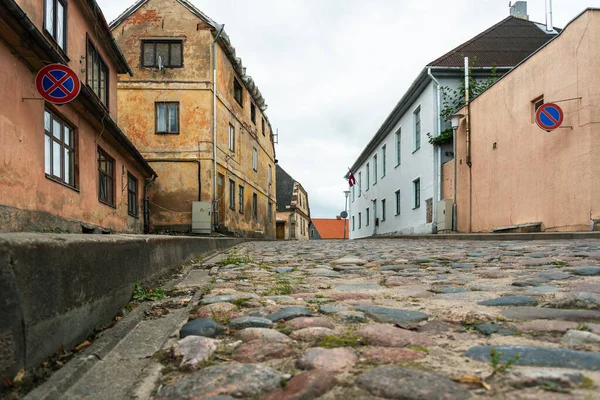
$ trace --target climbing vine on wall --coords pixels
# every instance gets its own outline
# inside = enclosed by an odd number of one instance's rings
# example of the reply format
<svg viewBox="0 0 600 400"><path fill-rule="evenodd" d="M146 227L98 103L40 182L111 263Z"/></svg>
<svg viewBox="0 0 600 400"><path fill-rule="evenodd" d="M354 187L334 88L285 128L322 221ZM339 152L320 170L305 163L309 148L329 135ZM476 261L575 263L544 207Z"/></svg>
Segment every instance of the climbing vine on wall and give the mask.
<svg viewBox="0 0 600 400"><path fill-rule="evenodd" d="M447 86L440 87L441 92L442 106L440 113L441 121L450 121L449 116L455 113L460 109L465 106L466 102L465 93L465 83L463 78L460 85L455 90ZM485 80L478 80L474 78L472 73L473 67L476 62L476 58L473 58L471 67L469 65L469 99L473 99L495 83L498 78L495 64L491 69L489 77ZM450 128L443 131L436 137L429 135L429 143L433 145L440 146L446 143L451 143L453 136L453 130ZM463 72L464 75L464 67Z"/></svg>

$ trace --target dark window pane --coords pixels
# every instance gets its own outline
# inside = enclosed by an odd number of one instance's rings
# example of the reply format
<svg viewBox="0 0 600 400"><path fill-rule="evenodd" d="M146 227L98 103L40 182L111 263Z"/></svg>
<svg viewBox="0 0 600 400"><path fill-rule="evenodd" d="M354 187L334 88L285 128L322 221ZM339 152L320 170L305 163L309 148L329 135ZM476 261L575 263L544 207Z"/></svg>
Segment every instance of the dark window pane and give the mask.
<svg viewBox="0 0 600 400"><path fill-rule="evenodd" d="M155 65L156 64L154 58L154 45L156 45L152 42L150 43L144 43L143 46L143 66L145 66L150 67Z"/></svg>
<svg viewBox="0 0 600 400"><path fill-rule="evenodd" d="M171 46L171 59L169 65L172 66L182 66L182 43L172 43Z"/></svg>

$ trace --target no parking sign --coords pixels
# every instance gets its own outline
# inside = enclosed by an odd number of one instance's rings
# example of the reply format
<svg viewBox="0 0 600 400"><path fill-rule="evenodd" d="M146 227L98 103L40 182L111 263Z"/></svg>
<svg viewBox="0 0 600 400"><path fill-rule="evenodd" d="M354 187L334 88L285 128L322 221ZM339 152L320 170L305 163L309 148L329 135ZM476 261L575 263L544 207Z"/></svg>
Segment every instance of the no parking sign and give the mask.
<svg viewBox="0 0 600 400"><path fill-rule="evenodd" d="M46 100L55 104L65 104L75 99L79 93L81 85L79 79L73 70L61 64L52 64L42 68L38 73L35 80L37 89L40 95Z"/></svg>
<svg viewBox="0 0 600 400"><path fill-rule="evenodd" d="M551 103L546 103L539 107L536 112L536 122L539 127L549 132L553 130L558 128L562 124L564 116L562 109L558 105Z"/></svg>

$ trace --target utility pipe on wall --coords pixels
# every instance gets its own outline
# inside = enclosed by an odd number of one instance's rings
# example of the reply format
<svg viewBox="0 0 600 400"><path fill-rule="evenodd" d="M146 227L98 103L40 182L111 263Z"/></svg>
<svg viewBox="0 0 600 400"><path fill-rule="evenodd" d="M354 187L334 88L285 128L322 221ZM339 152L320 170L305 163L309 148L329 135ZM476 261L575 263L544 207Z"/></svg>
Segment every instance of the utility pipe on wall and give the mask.
<svg viewBox="0 0 600 400"><path fill-rule="evenodd" d="M219 222L216 187L217 185L216 179L217 171L217 159L216 142L217 134L216 136L217 126L217 88L216 55L216 45L218 40L224 29L224 24L222 24L219 29L217 34L212 44L213 60L213 178L213 204L214 232L219 228Z"/></svg>
<svg viewBox="0 0 600 400"><path fill-rule="evenodd" d="M464 60L465 62L465 90L466 110L465 114L466 122L466 164L471 168L471 158L470 135L470 128L469 105L469 60L466 56Z"/></svg>
<svg viewBox="0 0 600 400"><path fill-rule="evenodd" d="M546 29L549 33L550 32L554 30L553 26L552 17L552 0L546 0Z"/></svg>
<svg viewBox="0 0 600 400"><path fill-rule="evenodd" d="M437 164L435 172L436 175L435 180L437 187L435 191L435 200L433 203L433 220L435 228L435 233L437 233L437 204L441 199L442 182L441 169L441 146L437 146L437 152L436 156ZM431 72L431 68L428 68L427 72L429 76L436 85L436 102L437 104L436 109L437 117L436 115L437 125L437 136L441 135L441 94L440 85L439 81L435 78Z"/></svg>

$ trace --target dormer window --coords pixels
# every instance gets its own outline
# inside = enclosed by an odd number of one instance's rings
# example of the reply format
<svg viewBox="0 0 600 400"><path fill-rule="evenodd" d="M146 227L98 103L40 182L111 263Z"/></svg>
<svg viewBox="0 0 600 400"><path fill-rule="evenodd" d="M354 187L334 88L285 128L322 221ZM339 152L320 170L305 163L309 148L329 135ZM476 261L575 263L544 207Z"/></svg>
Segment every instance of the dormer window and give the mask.
<svg viewBox="0 0 600 400"><path fill-rule="evenodd" d="M158 68L162 66L164 68L178 68L183 66L183 59L182 50L183 42L180 40L144 40L142 43L142 67L151 68Z"/></svg>

